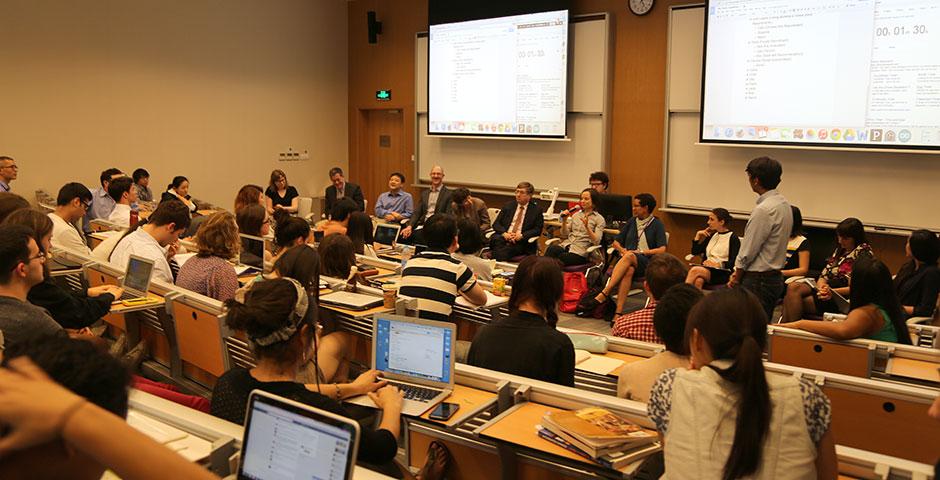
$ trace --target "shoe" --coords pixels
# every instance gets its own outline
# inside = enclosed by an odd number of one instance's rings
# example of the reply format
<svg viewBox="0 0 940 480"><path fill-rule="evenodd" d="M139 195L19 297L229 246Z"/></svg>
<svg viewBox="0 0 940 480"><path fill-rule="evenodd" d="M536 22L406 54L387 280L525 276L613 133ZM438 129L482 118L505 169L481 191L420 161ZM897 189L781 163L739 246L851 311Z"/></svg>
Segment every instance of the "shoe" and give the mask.
<svg viewBox="0 0 940 480"><path fill-rule="evenodd" d="M147 355L150 352L146 341L141 340L136 346L124 355L121 359L122 364L130 371L136 371L142 361Z"/></svg>
<svg viewBox="0 0 940 480"><path fill-rule="evenodd" d="M602 292L600 292L593 296L582 298L577 307L576 312L592 312L604 302L608 301L608 295ZM603 300L599 301L596 298L597 294L603 296Z"/></svg>
<svg viewBox="0 0 940 480"><path fill-rule="evenodd" d="M107 331L108 325L102 322L100 325L94 326L89 327L89 329L95 337L101 337Z"/></svg>
<svg viewBox="0 0 940 480"><path fill-rule="evenodd" d="M123 333L121 333L111 346L109 350L109 354L113 357L117 358L123 354L126 347L126 335Z"/></svg>
<svg viewBox="0 0 940 480"><path fill-rule="evenodd" d="M426 461L420 472L415 476L419 480L441 480L445 478L448 469L451 463L451 455L449 451L443 443L436 441L432 441L429 446L427 452Z"/></svg>

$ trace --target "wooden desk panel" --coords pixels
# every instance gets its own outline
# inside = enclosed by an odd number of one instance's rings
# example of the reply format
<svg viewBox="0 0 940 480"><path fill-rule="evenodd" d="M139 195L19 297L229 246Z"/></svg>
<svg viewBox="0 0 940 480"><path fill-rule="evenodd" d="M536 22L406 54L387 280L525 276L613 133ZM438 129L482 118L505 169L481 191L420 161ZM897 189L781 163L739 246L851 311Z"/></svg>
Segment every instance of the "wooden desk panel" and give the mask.
<svg viewBox="0 0 940 480"><path fill-rule="evenodd" d="M496 398L496 393L476 389L457 384L453 393L444 402L457 403L460 407L456 413L448 420L443 422L435 420L431 420L429 417L431 410L424 413L420 418L450 427L462 421L472 411Z"/></svg>
<svg viewBox="0 0 940 480"><path fill-rule="evenodd" d="M394 309L388 309L381 305L367 310L359 311L349 310L329 305L321 304L320 307L327 309L352 317L357 318L369 316L380 313L394 313Z"/></svg>
<svg viewBox="0 0 940 480"><path fill-rule="evenodd" d="M890 375L917 379L940 383L940 371L938 371L938 364L927 361L893 357L889 361L885 372Z"/></svg>
<svg viewBox="0 0 940 480"><path fill-rule="evenodd" d="M624 362L624 365L613 370L609 375L614 376L619 376L620 371L628 364L644 360L647 358L645 357L623 353L618 352L608 351L605 356L618 359Z"/></svg>
<svg viewBox="0 0 940 480"><path fill-rule="evenodd" d="M770 335L769 361L776 363L865 378L870 377L875 352L861 345L835 342L811 338L801 338L778 334Z"/></svg>
<svg viewBox="0 0 940 480"><path fill-rule="evenodd" d="M481 431L481 435L498 440L585 463L594 464L582 457L538 436L535 426L540 424L543 416L549 412L562 412L562 409L534 403L528 401L506 416Z"/></svg>
<svg viewBox="0 0 940 480"><path fill-rule="evenodd" d="M111 305L110 314L123 314L131 312L164 307L165 303L164 297L153 293L148 293L148 297L151 301L145 304L131 306L127 306L119 301L117 301Z"/></svg>

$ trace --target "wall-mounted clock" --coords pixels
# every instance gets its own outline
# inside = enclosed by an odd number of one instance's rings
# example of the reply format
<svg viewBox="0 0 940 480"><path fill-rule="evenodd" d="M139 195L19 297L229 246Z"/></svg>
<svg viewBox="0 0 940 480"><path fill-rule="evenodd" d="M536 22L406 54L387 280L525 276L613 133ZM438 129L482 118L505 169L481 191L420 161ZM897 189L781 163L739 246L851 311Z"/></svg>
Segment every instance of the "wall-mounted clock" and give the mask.
<svg viewBox="0 0 940 480"><path fill-rule="evenodd" d="M628 0L628 6L631 12L636 15L644 15L650 12L654 5L654 0Z"/></svg>

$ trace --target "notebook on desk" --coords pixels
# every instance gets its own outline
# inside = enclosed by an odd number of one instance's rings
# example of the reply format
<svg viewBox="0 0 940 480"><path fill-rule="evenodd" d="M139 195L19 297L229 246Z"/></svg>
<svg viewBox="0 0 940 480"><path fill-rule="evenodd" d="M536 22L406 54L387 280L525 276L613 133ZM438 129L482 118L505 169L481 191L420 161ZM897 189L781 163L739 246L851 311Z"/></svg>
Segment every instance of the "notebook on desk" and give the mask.
<svg viewBox="0 0 940 480"><path fill-rule="evenodd" d="M274 480L304 478L311 478L331 480L351 479L356 459L360 434L359 426L355 421L281 397L254 389L249 398L237 478L241 480Z"/></svg>
<svg viewBox="0 0 940 480"><path fill-rule="evenodd" d="M337 291L319 297L319 301L324 304L350 310L359 311L363 311L383 304L383 298L370 295L341 291Z"/></svg>
<svg viewBox="0 0 940 480"><path fill-rule="evenodd" d="M455 359L453 353L453 346L456 340L456 324L387 314L377 314L374 318L372 368L378 371L382 378L401 390L404 395L401 414L419 416L445 399L453 392ZM377 408L375 403L365 395L345 400L349 403Z"/></svg>

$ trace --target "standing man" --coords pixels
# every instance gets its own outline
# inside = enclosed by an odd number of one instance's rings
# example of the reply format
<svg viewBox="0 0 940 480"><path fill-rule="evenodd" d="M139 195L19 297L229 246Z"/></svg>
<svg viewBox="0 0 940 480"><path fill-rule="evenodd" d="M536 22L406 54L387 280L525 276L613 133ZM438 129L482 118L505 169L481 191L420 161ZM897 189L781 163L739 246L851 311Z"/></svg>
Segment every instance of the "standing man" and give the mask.
<svg viewBox="0 0 940 480"><path fill-rule="evenodd" d="M405 177L402 173L396 172L390 175L388 181L389 191L379 195L375 205L375 216L389 222L400 222L404 220L410 220L413 214L413 199L410 193L403 191L402 188L405 181Z"/></svg>
<svg viewBox="0 0 940 480"><path fill-rule="evenodd" d="M405 239L405 243L422 243L411 238L415 229L436 213L451 213L452 193L443 183L444 173L443 167L436 165L430 170L431 188L421 191L421 202L418 209L414 212L408 225L401 232L401 238Z"/></svg>
<svg viewBox="0 0 940 480"><path fill-rule="evenodd" d="M63 186L58 193L55 210L48 214L53 223L53 231L51 242L53 248L73 250L90 256L91 252L80 233L74 225L76 221L84 217L91 204L92 194L85 186L79 183L73 182Z"/></svg>
<svg viewBox="0 0 940 480"><path fill-rule="evenodd" d="M360 212L365 210L364 198L360 186L345 180L344 174L342 169L338 167L334 167L328 172L332 183L325 191L326 212L331 212L333 207L338 199L345 198L351 198L357 205Z"/></svg>
<svg viewBox="0 0 940 480"><path fill-rule="evenodd" d="M781 271L786 261L786 251L793 220L791 207L788 202L776 189L781 180L782 167L779 162L768 157L759 157L750 161L746 168L748 178L752 191L759 195L754 208L747 223L743 239L735 264L735 269L728 283L729 288L739 284L748 289L757 296L765 310L769 322L778 299L782 296L785 286Z"/></svg>
<svg viewBox="0 0 940 480"><path fill-rule="evenodd" d="M10 183L17 178L18 168L13 158L8 156L0 156L0 192L10 192L11 188Z"/></svg>
<svg viewBox="0 0 940 480"><path fill-rule="evenodd" d="M534 187L530 182L520 182L517 186L515 192L515 200L508 203L502 208L493 224L494 233L490 241L490 245L494 258L499 261L504 261L519 255L530 255L537 252L537 244L528 242L531 238L539 237L543 228L544 221L542 213L533 199Z"/></svg>

